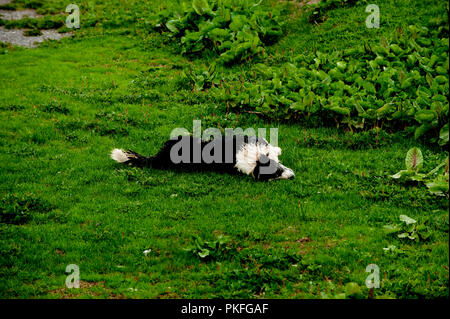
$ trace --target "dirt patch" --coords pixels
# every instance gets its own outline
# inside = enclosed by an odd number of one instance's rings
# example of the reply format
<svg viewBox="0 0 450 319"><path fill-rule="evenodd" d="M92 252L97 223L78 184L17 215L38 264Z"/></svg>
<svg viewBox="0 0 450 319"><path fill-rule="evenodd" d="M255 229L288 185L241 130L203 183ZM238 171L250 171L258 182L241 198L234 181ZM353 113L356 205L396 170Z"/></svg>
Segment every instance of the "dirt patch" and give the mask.
<svg viewBox="0 0 450 319"><path fill-rule="evenodd" d="M42 30L42 35L38 36L24 36L24 29L6 29L0 26L0 42L11 43L11 44L30 48L34 48L38 46L38 44L43 42L46 40L59 40L64 37L68 37L73 33L59 33L55 30Z"/></svg>
<svg viewBox="0 0 450 319"><path fill-rule="evenodd" d="M0 18L6 20L18 20L22 19L26 17L31 18L39 18L43 16L38 14L37 14L35 10L29 9L25 9L23 10L16 10L18 11L12 10L0 10Z"/></svg>
<svg viewBox="0 0 450 319"><path fill-rule="evenodd" d="M66 287L50 291L49 293L57 298L64 299L68 299L84 297L99 297L103 296L105 292L109 295L109 298L114 299L122 299L124 296L114 294L107 288L105 287L104 282L92 282L80 281L80 288L74 288L70 289L66 288Z"/></svg>
<svg viewBox="0 0 450 319"><path fill-rule="evenodd" d="M308 237L305 237L298 239L297 242L302 243L307 242L311 242L311 239Z"/></svg>
<svg viewBox="0 0 450 319"><path fill-rule="evenodd" d="M0 5L3 5L11 3L12 0L0 0Z"/></svg>

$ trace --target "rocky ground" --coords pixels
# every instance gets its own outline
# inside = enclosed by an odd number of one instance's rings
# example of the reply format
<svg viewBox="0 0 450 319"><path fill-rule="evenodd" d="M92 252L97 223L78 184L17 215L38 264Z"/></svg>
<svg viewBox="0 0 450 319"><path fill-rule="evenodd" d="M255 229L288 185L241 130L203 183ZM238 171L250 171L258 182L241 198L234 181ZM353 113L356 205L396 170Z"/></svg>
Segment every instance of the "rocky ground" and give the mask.
<svg viewBox="0 0 450 319"><path fill-rule="evenodd" d="M72 33L60 33L56 30L41 30L42 35L31 36L27 36L24 29L7 29L0 26L0 42L31 48L37 47L41 43L47 40L59 40L64 37L70 36ZM43 16L37 14L35 10L31 9L24 9L22 10L0 10L0 19L7 20L19 20L27 17L30 18L39 18ZM0 0L0 5L8 4L12 0Z"/></svg>
<svg viewBox="0 0 450 319"><path fill-rule="evenodd" d="M38 36L28 36L24 35L24 29L6 29L0 26L0 42L9 43L20 46L31 48L38 47L39 43L43 42L47 40L59 40L64 37L70 36L70 33L59 33L55 30L42 30L42 35Z"/></svg>

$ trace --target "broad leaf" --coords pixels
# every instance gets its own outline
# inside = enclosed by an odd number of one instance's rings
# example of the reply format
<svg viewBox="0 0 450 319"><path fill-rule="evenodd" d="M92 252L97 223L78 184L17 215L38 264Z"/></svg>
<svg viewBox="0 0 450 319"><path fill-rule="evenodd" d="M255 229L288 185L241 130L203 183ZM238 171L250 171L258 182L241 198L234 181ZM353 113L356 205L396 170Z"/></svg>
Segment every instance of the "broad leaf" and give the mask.
<svg viewBox="0 0 450 319"><path fill-rule="evenodd" d="M405 162L407 170L412 170L417 171L422 167L423 161L423 157L422 153L420 149L416 147L410 149L407 153L405 160Z"/></svg>
<svg viewBox="0 0 450 319"><path fill-rule="evenodd" d="M206 0L193 0L192 5L195 11L198 15L202 15L205 13L211 13L211 10Z"/></svg>
<svg viewBox="0 0 450 319"><path fill-rule="evenodd" d="M398 179L405 177L410 176L414 174L414 172L410 170L402 170L397 173L393 175L390 175L391 178Z"/></svg>
<svg viewBox="0 0 450 319"><path fill-rule="evenodd" d="M204 258L208 256L209 256L210 252L210 251L206 249L203 249L198 253L199 257Z"/></svg>
<svg viewBox="0 0 450 319"><path fill-rule="evenodd" d="M176 26L177 20L169 20L166 24L167 29L173 33L178 33L179 31L179 30Z"/></svg>
<svg viewBox="0 0 450 319"><path fill-rule="evenodd" d="M431 193L436 195L443 196L447 193L449 192L449 181L442 177L438 177L438 178L431 182L426 184L430 192Z"/></svg>
<svg viewBox="0 0 450 319"><path fill-rule="evenodd" d="M433 127L430 124L426 123L425 123L416 128L414 134L414 138L417 139L418 139L430 130Z"/></svg>
<svg viewBox="0 0 450 319"><path fill-rule="evenodd" d="M425 174L417 173L416 173L409 178L413 181L423 181L426 176Z"/></svg>
<svg viewBox="0 0 450 319"><path fill-rule="evenodd" d="M417 221L405 215L401 215L400 214L399 219L407 224L407 225L416 223Z"/></svg>
<svg viewBox="0 0 450 319"><path fill-rule="evenodd" d="M429 123L436 119L437 117L437 113L431 110L419 110L421 111L417 111L415 115L415 119L420 123L422 124L425 123Z"/></svg>
<svg viewBox="0 0 450 319"><path fill-rule="evenodd" d="M449 158L447 157L448 158L441 162L441 163L428 173L427 172L426 177L432 176L437 173L443 168L441 167L445 167L444 171L444 175L447 174L448 174L448 166Z"/></svg>
<svg viewBox="0 0 450 319"><path fill-rule="evenodd" d="M448 144L449 140L449 123L448 123L442 127L440 131L440 134L439 139L440 137L439 144L442 146L446 144Z"/></svg>

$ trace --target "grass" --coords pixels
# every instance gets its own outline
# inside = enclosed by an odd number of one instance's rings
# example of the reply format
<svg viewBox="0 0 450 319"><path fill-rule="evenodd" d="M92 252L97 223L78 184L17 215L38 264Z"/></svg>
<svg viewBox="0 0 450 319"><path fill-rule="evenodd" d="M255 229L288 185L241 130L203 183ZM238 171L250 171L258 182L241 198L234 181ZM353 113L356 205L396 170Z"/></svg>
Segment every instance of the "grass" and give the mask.
<svg viewBox="0 0 450 319"><path fill-rule="evenodd" d="M358 283L362 293L347 292L346 297L366 297L370 294L365 286L366 266L373 263L380 267L381 287L372 293L378 298L436 298L449 296L448 199L430 195L424 185L399 183L387 177L403 168L405 154L410 147L419 146L423 152L428 170L449 154L437 146L414 140L407 131L391 134L375 129L358 133L349 133L337 128L307 127L294 123L267 122L253 114L244 113L234 116L204 92L192 92L180 85L182 68L189 64L200 66L209 62L201 59L190 60L177 54L177 48L163 35L147 32L142 17L150 13L152 6L129 1L126 6L117 0L104 5L84 0L81 13L94 14L99 22L83 29L83 19L73 38L46 43L33 50L3 46L0 62L0 113L2 125L0 131L0 190L2 215L7 213L18 218L2 217L0 228L0 298L333 298L344 292L349 283ZM204 119L203 126L278 127L282 162L296 172L295 180L266 183L255 182L249 177L224 175L216 173L179 173L119 166L108 157L114 147L128 148L146 154L155 154L175 127L192 128L192 119ZM322 50L341 49L365 38L378 42L381 35L391 33L397 25L432 17L440 7L440 1L380 1L382 27L378 31L355 27L365 20L364 6L332 10L323 24L311 27L302 13L292 11L287 34L279 44L267 49L275 56L283 51L297 53L317 47ZM398 223L401 214L415 219L429 231L431 237L417 242L386 234L382 226ZM204 259L192 247L195 243L193 236L214 243L222 236L228 240ZM79 264L82 287L78 290L65 288L67 264ZM251 66L239 65L223 71L231 76Z"/></svg>

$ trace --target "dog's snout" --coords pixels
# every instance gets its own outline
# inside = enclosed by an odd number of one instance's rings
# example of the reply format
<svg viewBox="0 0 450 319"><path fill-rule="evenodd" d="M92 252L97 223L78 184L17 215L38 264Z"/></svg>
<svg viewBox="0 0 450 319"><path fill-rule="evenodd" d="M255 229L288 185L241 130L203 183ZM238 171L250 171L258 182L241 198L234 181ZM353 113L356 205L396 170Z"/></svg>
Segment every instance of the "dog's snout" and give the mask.
<svg viewBox="0 0 450 319"><path fill-rule="evenodd" d="M284 166L285 165L280 164L280 166L282 169L283 170L281 175L280 178L283 179L292 179L296 176L295 175L292 169L289 168Z"/></svg>
<svg viewBox="0 0 450 319"><path fill-rule="evenodd" d="M293 179L295 177L295 173L290 169L286 169L282 174L282 178L287 179Z"/></svg>

